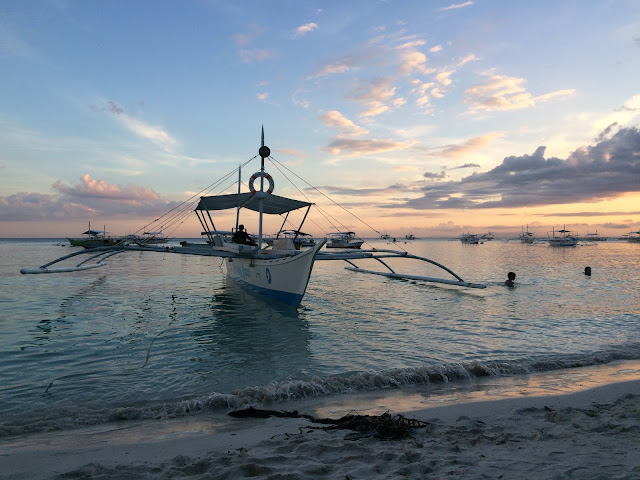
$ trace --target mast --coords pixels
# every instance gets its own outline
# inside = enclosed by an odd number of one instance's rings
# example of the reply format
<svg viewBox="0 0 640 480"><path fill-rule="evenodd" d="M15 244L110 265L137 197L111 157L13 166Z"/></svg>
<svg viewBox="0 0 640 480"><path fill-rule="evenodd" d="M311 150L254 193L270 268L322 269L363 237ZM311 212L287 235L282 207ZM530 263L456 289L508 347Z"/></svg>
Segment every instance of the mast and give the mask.
<svg viewBox="0 0 640 480"><path fill-rule="evenodd" d="M241 172L242 164L239 164L238 175L238 192L236 193L240 194L241 192L241 182L242 184L241 176ZM236 220L235 229L237 232L239 223L239 218L241 207L238 207L237 209L236 216Z"/></svg>
<svg viewBox="0 0 640 480"><path fill-rule="evenodd" d="M263 224L264 184L264 176L260 176L260 181L259 209L259 221L258 244L260 250L262 245L263 228ZM270 149L264 145L264 128L262 125L261 136L261 146L259 150L259 154L261 158L261 173L264 173L264 162L266 157L270 156Z"/></svg>

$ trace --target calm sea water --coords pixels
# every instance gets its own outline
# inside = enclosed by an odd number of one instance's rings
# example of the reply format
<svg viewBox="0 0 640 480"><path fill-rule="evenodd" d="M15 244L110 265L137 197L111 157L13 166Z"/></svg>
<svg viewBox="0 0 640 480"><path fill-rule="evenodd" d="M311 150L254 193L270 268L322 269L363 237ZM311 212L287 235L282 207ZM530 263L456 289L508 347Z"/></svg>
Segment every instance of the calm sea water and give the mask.
<svg viewBox="0 0 640 480"><path fill-rule="evenodd" d="M640 244L608 242L573 248L552 248L545 244L525 245L494 240L481 245L463 245L458 241L416 241L401 245L410 252L441 262L467 280L488 284L485 290L462 289L412 281L395 280L346 271L344 262L317 262L302 306L295 309L264 300L225 279L220 259L153 253L129 253L110 259L105 267L82 272L47 275L20 275L19 268L39 265L74 250L53 240L0 240L0 435L17 435L36 431L68 429L126 419L165 418L249 405L275 405L294 399L457 382L484 376L508 376L640 358ZM409 266L403 271L442 276L428 266ZM515 289L502 286L508 270L517 272ZM586 265L593 267L591 278L582 274ZM382 241L371 241L371 246L390 248Z"/></svg>

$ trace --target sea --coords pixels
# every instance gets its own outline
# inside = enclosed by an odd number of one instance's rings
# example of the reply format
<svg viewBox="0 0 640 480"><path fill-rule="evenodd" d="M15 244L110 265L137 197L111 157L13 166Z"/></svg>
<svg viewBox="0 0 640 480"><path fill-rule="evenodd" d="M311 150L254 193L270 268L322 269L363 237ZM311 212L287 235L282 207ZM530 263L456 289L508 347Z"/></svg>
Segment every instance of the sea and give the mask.
<svg viewBox="0 0 640 480"><path fill-rule="evenodd" d="M65 431L132 421L152 423L253 406L290 411L310 400L328 401L348 398L352 409L373 395L397 392L437 401L456 391L497 390L505 379L527 380L541 374L554 375L553 388L560 390L581 379L580 372L602 366L640 378L639 370L626 368L640 361L640 244L611 241L555 249L543 242L530 245L496 239L477 245L464 245L458 240L421 239L394 244L378 239L368 241L363 248L400 249L441 263L467 281L486 284L486 289L461 288L415 280L401 280L348 271L344 261L317 261L301 306L288 307L253 293L225 276L222 259L151 252L130 252L109 258L104 267L78 272L43 275L20 275L20 268L38 266L77 250L61 239L0 239L0 437L14 438L38 432ZM430 264L396 260L387 262L397 271L450 278L449 274ZM514 288L503 286L510 270L517 274ZM586 265L592 268L592 276L584 275Z"/></svg>

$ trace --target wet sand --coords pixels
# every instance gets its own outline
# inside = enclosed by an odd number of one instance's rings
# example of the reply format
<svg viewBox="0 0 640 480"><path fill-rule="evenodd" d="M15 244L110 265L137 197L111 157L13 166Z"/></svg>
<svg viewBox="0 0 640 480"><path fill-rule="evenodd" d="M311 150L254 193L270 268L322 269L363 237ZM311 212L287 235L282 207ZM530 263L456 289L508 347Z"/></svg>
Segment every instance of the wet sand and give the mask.
<svg viewBox="0 0 640 480"><path fill-rule="evenodd" d="M338 418L349 413L376 415L387 412L428 423L423 428L415 428L409 437L397 440L384 440L349 430L325 430L303 418L232 419L224 413L205 414L187 418L115 423L79 430L35 434L0 440L0 478L233 478L363 478L488 478L551 479L640 478L640 362L622 363L504 379L491 378L463 385L458 382L432 392L429 388L308 400L265 407L280 410L295 410L318 417Z"/></svg>

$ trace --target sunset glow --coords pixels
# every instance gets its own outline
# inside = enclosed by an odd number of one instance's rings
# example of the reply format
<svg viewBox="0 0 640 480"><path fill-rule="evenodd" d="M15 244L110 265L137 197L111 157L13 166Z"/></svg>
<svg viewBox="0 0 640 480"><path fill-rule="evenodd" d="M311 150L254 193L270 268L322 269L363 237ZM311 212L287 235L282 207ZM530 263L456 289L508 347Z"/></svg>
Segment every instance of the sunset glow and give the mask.
<svg viewBox="0 0 640 480"><path fill-rule="evenodd" d="M640 91L638 79L640 56L640 5L637 1L584 2L318 2L95 2L38 0L0 4L0 67L5 95L0 98L0 237L75 237L91 223L119 235L135 232L257 154L262 124L273 157L325 194L297 184L333 221L316 211L304 227L317 237L343 226L369 238L382 231L393 236L454 237L464 231L493 232L498 236L517 236L526 224L538 237L563 226L582 235L592 231L617 237L640 228ZM198 237L202 228L194 216L165 232L173 237ZM266 166L276 181L276 194L300 198L300 192L274 167ZM220 228L230 228L236 220L233 213L221 220ZM245 184L259 166L253 162L244 173Z"/></svg>

